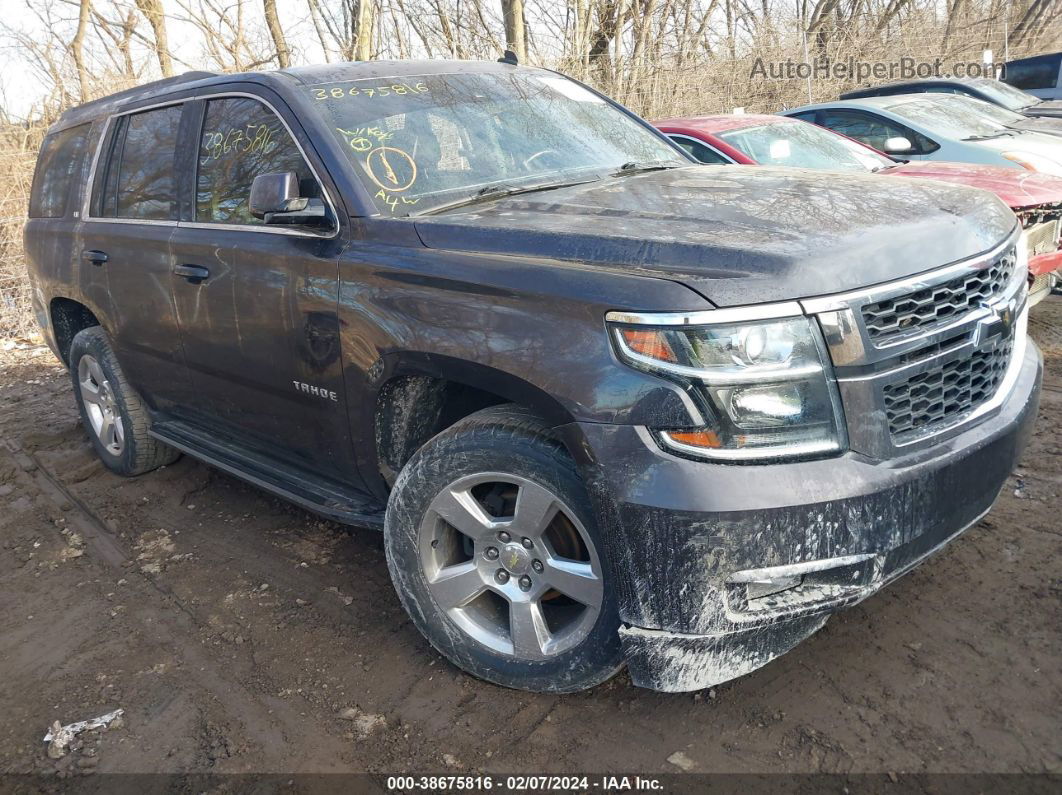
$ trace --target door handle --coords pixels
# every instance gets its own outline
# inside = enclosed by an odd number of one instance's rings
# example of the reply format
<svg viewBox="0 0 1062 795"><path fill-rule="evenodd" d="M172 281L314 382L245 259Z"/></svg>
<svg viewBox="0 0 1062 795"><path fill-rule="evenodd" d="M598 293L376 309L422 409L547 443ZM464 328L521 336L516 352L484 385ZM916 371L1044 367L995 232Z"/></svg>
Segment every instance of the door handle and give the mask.
<svg viewBox="0 0 1062 795"><path fill-rule="evenodd" d="M193 283L199 283L205 280L209 277L210 273L209 269L202 266L187 264L175 265L172 270L174 274L182 277Z"/></svg>
<svg viewBox="0 0 1062 795"><path fill-rule="evenodd" d="M82 261L90 262L94 265L99 266L107 262L109 258L105 252L97 250L83 250L81 254Z"/></svg>

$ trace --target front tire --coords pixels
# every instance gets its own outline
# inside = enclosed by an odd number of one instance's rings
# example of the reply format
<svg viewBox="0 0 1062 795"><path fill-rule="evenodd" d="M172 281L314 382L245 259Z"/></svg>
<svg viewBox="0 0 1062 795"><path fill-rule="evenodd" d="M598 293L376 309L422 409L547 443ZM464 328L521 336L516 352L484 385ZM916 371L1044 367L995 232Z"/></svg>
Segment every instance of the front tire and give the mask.
<svg viewBox="0 0 1062 795"><path fill-rule="evenodd" d="M149 436L150 416L141 398L125 379L106 332L99 325L82 330L73 338L69 359L71 378L82 421L98 456L109 469L124 476L139 475L175 461L181 455L178 451Z"/></svg>
<svg viewBox="0 0 1062 795"><path fill-rule="evenodd" d="M476 676L507 687L542 692L571 692L589 688L612 677L622 665L617 607L609 565L582 480L564 448L535 415L514 406L497 406L475 413L429 441L410 460L399 475L389 501L385 526L385 548L390 572L401 601L418 629L450 661Z"/></svg>

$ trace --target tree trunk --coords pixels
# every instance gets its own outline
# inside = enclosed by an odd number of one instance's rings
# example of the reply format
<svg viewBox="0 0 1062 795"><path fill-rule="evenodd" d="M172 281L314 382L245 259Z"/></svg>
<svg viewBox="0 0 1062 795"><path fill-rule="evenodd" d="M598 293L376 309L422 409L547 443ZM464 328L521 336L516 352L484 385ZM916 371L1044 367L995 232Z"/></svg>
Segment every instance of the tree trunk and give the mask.
<svg viewBox="0 0 1062 795"><path fill-rule="evenodd" d="M85 35L91 10L91 0L81 0L79 12L78 25L70 46L72 56L78 75L80 101L85 102L88 98L88 78L83 56L84 42Z"/></svg>
<svg viewBox="0 0 1062 795"><path fill-rule="evenodd" d="M267 25L276 50L277 61L282 69L290 66L290 54L283 31L277 13L276 0L263 0L264 14Z"/></svg>
<svg viewBox="0 0 1062 795"><path fill-rule="evenodd" d="M506 48L512 50L516 55L518 60L523 64L527 59L526 34L524 22L524 0L502 0L502 6L506 43Z"/></svg>
<svg viewBox="0 0 1062 795"><path fill-rule="evenodd" d="M171 77L173 73L172 61L168 46L168 38L166 24L161 0L136 0L137 6L152 27L155 39L155 47L160 69L164 77Z"/></svg>
<svg viewBox="0 0 1062 795"><path fill-rule="evenodd" d="M356 15L356 37L354 59L360 61L370 60L373 56L372 47L374 19L375 8L372 0L358 0Z"/></svg>

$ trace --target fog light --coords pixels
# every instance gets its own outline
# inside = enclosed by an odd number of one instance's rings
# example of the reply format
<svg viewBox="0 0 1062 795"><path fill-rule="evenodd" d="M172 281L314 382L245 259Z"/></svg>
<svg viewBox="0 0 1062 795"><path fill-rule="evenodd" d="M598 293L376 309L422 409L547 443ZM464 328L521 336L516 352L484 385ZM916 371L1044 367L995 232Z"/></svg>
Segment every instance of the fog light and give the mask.
<svg viewBox="0 0 1062 795"><path fill-rule="evenodd" d="M771 595L797 586L804 580L802 575L795 576L781 577L748 582L746 588L748 601Z"/></svg>

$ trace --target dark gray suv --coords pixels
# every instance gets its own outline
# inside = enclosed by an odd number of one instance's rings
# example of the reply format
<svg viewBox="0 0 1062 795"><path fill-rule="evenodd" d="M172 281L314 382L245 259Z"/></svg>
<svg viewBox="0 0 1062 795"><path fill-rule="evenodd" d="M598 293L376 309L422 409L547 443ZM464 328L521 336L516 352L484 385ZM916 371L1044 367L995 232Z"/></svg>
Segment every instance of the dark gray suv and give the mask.
<svg viewBox="0 0 1062 795"><path fill-rule="evenodd" d="M992 195L946 184L767 168L701 167L642 120L584 85L549 71L504 63L430 62L344 64L241 75L189 74L73 108L51 129L39 158L25 239L36 312L48 342L69 368L85 426L100 457L115 472L134 476L189 454L337 521L382 529L394 587L417 627L450 661L489 681L530 690L573 691L604 681L626 663L636 684L667 690L704 688L761 667L955 537L988 510L1022 451L1036 412L1042 364L1026 332L1027 261L1015 216Z"/></svg>

